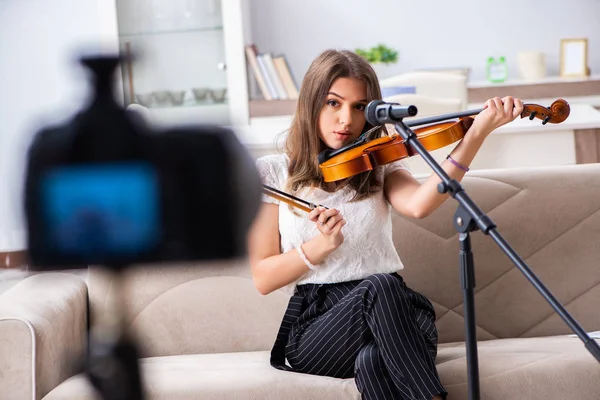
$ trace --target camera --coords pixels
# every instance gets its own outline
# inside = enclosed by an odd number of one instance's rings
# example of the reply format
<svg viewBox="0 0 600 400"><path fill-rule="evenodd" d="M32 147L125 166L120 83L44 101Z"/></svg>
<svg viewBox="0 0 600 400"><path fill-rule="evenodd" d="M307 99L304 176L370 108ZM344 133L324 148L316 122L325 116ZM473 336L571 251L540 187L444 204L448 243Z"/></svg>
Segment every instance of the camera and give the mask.
<svg viewBox="0 0 600 400"><path fill-rule="evenodd" d="M247 248L246 236L261 203L262 185L254 161L231 129L209 124L156 129L119 105L115 99L113 78L121 60L115 55L98 55L80 58L91 77L92 93L88 104L70 120L65 123L44 128L35 134L28 150L26 162L24 205L28 235L27 242L31 271L80 269L97 264L115 276L115 284L121 285L124 270L135 264L151 265L198 260L221 260L245 256ZM107 309L91 318L88 330L88 354L83 362L89 379L104 400L143 400L144 396L136 345L123 324L124 300L118 287Z"/></svg>
<svg viewBox="0 0 600 400"><path fill-rule="evenodd" d="M67 123L42 129L34 137L28 150L24 197L31 270L82 268L92 264L123 268L130 264L231 258L241 256L246 252L246 235L260 204L261 182L253 160L231 129L210 124L156 129L137 118L118 104L114 96L113 79L120 61L118 56L84 56L81 61L91 75L92 93L88 104Z"/></svg>

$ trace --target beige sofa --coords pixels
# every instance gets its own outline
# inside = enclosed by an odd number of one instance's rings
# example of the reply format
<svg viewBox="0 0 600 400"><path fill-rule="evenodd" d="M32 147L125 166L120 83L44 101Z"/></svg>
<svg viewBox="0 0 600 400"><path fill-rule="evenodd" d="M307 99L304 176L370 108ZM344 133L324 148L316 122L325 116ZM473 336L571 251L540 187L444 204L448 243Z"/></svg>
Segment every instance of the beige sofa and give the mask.
<svg viewBox="0 0 600 400"><path fill-rule="evenodd" d="M129 324L141 344L143 380L150 399L287 399L360 399L353 381L278 371L269 366L269 352L289 297L280 291L263 297L254 289L245 260L230 262L169 266L161 269L142 267L130 271L124 288ZM587 331L600 330L600 164L513 170L471 171L463 185L479 205L498 224L498 230ZM477 232L472 235L476 270L476 302L482 399L552 399L600 399L600 366L541 296L489 237ZM70 273L51 273L29 277L0 296L0 399L80 400L93 398L93 390L71 361L81 359L86 345L86 309L88 297L95 316L112 296L115 286L98 269L91 269L87 282ZM451 221L457 203L451 199L435 215L416 221L394 216L395 243L407 267L402 273L411 287L427 295L436 305L441 346L436 363L451 400L467 398L467 383L457 239Z"/></svg>

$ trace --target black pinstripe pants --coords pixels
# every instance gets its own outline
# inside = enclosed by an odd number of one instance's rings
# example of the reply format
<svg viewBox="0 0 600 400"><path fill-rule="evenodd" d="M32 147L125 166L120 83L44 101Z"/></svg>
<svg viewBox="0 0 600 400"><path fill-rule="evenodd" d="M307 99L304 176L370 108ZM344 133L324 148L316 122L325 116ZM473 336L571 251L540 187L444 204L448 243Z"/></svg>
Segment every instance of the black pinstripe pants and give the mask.
<svg viewBox="0 0 600 400"><path fill-rule="evenodd" d="M435 325L435 312L429 300L424 296L410 289L397 273L371 275L363 280L332 284L318 284L298 285L295 294L291 299L271 355L271 364L276 368L311 374L343 378L353 377L364 400L378 399L430 400L438 394L445 398L447 394L439 379L435 364L437 349L437 331ZM291 367L285 366L285 357Z"/></svg>

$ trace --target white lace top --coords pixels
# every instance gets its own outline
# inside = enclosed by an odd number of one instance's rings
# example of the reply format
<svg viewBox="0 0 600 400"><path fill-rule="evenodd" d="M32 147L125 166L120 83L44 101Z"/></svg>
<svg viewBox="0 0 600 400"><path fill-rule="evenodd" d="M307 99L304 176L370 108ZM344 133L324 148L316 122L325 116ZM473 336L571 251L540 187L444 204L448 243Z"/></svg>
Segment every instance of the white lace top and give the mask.
<svg viewBox="0 0 600 400"><path fill-rule="evenodd" d="M352 189L343 189L334 193L328 193L320 189L312 188L301 192L295 195L312 203L338 209L346 220L346 224L342 229L345 241L321 263L298 280L283 290L293 292L296 284L313 283L332 283L360 279L375 273L390 273L404 268L392 240L391 205L387 202L382 189L368 198L355 202L348 202L352 197ZM295 208L295 213L291 211L289 205L263 194L263 201L279 205L279 231L281 239L281 252L291 251L295 246L311 239L320 233L313 222L308 220L306 212ZM261 156L256 162L263 184L285 191L289 158L284 154ZM398 169L410 169L404 161L400 160L380 167L376 171L382 183L383 177Z"/></svg>

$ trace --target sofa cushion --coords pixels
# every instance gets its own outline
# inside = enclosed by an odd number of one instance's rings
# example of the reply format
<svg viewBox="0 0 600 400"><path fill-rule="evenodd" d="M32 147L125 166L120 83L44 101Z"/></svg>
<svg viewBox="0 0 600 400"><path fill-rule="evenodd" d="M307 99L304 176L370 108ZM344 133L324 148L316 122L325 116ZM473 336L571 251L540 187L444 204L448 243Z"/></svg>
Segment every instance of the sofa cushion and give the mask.
<svg viewBox="0 0 600 400"><path fill-rule="evenodd" d="M566 335L540 338L502 339L483 341L478 344L480 380L482 398L489 400L522 399L535 400L600 399L600 365L587 350L579 338ZM448 400L468 399L468 391L464 343L442 344L436 361L442 382L450 394Z"/></svg>
<svg viewBox="0 0 600 400"><path fill-rule="evenodd" d="M113 276L98 268L90 269L90 297L93 316L106 311L104 306L117 288L122 288L123 307L128 327L139 344L141 357L146 357L269 350L274 342L290 296L282 292L276 292L266 296L260 295L252 281L248 265L245 260L238 263L231 261L206 263L169 264L165 266L142 266L125 271L123 286L116 285Z"/></svg>
<svg viewBox="0 0 600 400"><path fill-rule="evenodd" d="M141 366L149 400L180 400L184 399L221 400L231 399L292 400L317 399L325 400L360 399L353 379L340 379L316 376L277 370L269 365L269 352L265 351L251 352L231 353L154 357L142 359ZM64 382L44 398L44 400L75 400L94 399L91 386L83 375L77 375Z"/></svg>
<svg viewBox="0 0 600 400"><path fill-rule="evenodd" d="M141 364L149 399L159 400L201 399L205 400L250 399L279 400L324 399L360 399L353 379L337 379L276 370L269 365L269 351L157 357L142 359ZM579 339L567 336L555 337L489 340L479 344L480 379L482 392L487 400L514 399L569 399L600 398L600 369L597 362L587 351ZM465 358L465 348L461 342L440 345L437 361L438 369L443 383L450 393L448 400L466 399L468 391ZM91 387L82 375L77 375L64 382L45 397L44 400L81 400L94 398Z"/></svg>

